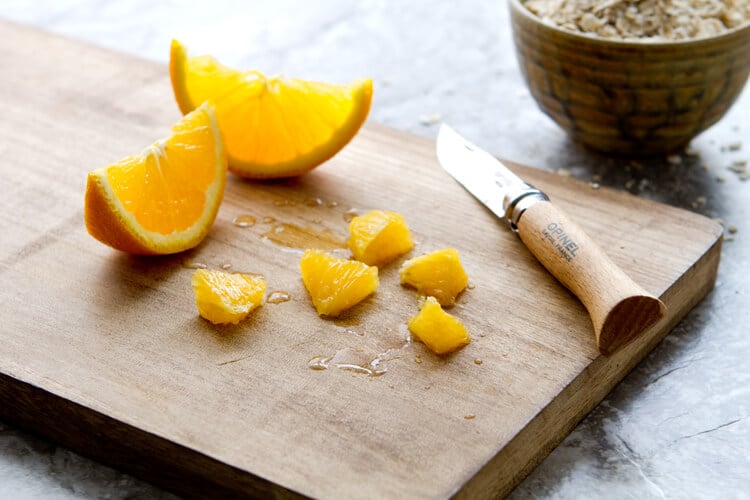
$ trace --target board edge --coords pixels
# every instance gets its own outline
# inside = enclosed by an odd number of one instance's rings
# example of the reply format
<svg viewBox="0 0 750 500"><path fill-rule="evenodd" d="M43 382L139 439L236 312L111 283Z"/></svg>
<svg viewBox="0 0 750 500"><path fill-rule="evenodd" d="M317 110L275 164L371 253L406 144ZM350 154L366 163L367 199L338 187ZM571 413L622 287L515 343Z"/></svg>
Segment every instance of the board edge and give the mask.
<svg viewBox="0 0 750 500"><path fill-rule="evenodd" d="M545 406L497 453L450 496L456 499L500 498L508 495L563 441L576 425L588 415L670 332L714 287L721 257L722 235L718 234L704 254L674 283L660 297L668 307L668 315L648 333L632 344L610 357L600 355ZM673 310L676 303L684 304L679 309ZM545 435L550 437L540 442L538 438ZM510 465L520 463L520 467Z"/></svg>
<svg viewBox="0 0 750 500"><path fill-rule="evenodd" d="M97 462L134 476L163 489L188 498L208 498L212 497L296 499L309 498L302 494L184 446L106 415L98 411L65 399L44 389L0 372L0 420L45 439L50 440Z"/></svg>

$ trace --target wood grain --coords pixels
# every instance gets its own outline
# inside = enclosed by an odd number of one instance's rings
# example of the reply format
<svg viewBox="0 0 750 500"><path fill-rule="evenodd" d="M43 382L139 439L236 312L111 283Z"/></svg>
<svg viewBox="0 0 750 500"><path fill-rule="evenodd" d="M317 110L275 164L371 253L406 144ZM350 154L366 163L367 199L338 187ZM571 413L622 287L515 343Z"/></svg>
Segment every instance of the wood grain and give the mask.
<svg viewBox="0 0 750 500"><path fill-rule="evenodd" d="M714 222L694 214L518 165L513 169L546 192L641 286L667 303L669 313L647 333L609 358L598 355L589 317L580 302L547 273L511 232L438 168L432 141L370 123L339 155L308 175L285 182L250 183L231 176L223 205L208 239L194 252L163 258L134 258L111 250L88 236L83 225L82 207L86 172L136 152L162 135L180 115L172 99L166 67L8 23L0 23L0 61L5 72L0 80L2 197L0 201L0 274L5 285L0 291L0 417L60 441L72 448L191 497L217 491L246 496L301 495L326 498L395 498L492 497L508 493L569 431L713 286L720 254L721 228ZM405 344L405 322L418 311L414 291L398 285L398 262L381 269L378 292L339 321L324 321L315 314L296 270L301 251L272 243L271 236L292 228L313 244L320 234L325 244L346 239L347 212L387 208L405 214L418 243L409 257L450 245L458 249L472 284L452 310L471 331L473 343L450 357L436 358L420 344ZM191 264L264 274L271 290L289 291L292 301L265 305L239 326L216 328L198 317L190 288ZM387 372L377 378L340 369L310 370L307 362L315 356L329 356L346 349L370 358L388 352ZM242 229L231 222L239 215L255 216L256 224Z"/></svg>

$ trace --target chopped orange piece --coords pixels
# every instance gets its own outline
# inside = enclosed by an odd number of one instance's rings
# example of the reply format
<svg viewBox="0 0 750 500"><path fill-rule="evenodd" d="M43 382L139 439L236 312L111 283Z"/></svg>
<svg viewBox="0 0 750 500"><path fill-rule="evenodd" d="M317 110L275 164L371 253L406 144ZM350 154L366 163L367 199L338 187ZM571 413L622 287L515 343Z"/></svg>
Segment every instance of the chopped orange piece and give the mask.
<svg viewBox="0 0 750 500"><path fill-rule="evenodd" d="M182 112L187 113L206 100L213 102L229 156L229 169L238 175L251 178L274 178L296 176L312 169L333 156L349 142L358 131L368 115L372 98L372 79L359 79L348 85L338 85L277 76L267 77L256 70L239 70L227 67L208 55L189 57L184 46L173 39L170 54L170 74L174 95Z"/></svg>
<svg viewBox="0 0 750 500"><path fill-rule="evenodd" d="M208 105L203 105L184 117L172 127L170 136L154 143L137 156L131 156L109 166L92 171L88 175L85 198L84 217L88 232L95 238L116 249L135 254L168 254L183 251L197 246L207 234L216 216L223 196L226 180L227 162L213 109Z"/></svg>
<svg viewBox="0 0 750 500"><path fill-rule="evenodd" d="M448 354L470 343L470 336L461 322L455 317L445 312L434 297L426 297L422 304L419 313L409 321L408 326L409 330L433 352L438 355Z"/></svg>
<svg viewBox="0 0 750 500"><path fill-rule="evenodd" d="M435 297L440 304L447 307L455 304L455 300L458 294L465 289L468 283L468 277L460 261L458 251L452 248L446 248L434 252L407 260L400 269L400 277L401 283L413 286L423 295Z"/></svg>
<svg viewBox="0 0 750 500"><path fill-rule="evenodd" d="M262 304L267 285L263 277L203 269L199 269L194 272L191 280L197 306L201 316L214 324L237 324L251 312Z"/></svg>
<svg viewBox="0 0 750 500"><path fill-rule="evenodd" d="M358 261L336 258L318 250L307 249L304 253L300 262L300 268L303 282L319 315L334 317L357 304L363 300L375 291L379 283L377 267L367 265Z"/></svg>
<svg viewBox="0 0 750 500"><path fill-rule="evenodd" d="M350 222L349 229L351 235L348 244L355 259L370 265L380 266L388 263L412 249L414 245L409 229L403 216L395 212L376 210L355 218Z"/></svg>

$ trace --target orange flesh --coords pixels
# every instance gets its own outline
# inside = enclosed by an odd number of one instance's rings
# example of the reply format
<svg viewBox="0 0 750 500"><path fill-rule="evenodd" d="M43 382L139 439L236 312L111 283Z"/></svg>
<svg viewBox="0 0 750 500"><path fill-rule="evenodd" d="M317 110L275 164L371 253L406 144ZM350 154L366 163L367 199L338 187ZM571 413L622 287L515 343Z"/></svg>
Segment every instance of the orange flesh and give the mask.
<svg viewBox="0 0 750 500"><path fill-rule="evenodd" d="M267 285L264 279L259 277L203 269L199 269L194 272L191 282L193 287L197 307L201 316L215 324L237 323L245 318L248 314L261 305Z"/></svg>
<svg viewBox="0 0 750 500"><path fill-rule="evenodd" d="M378 285L378 269L360 262L343 259L338 259L317 250L306 250L300 262L300 270L304 284L319 315L334 317L357 304L374 292Z"/></svg>
<svg viewBox="0 0 750 500"><path fill-rule="evenodd" d="M413 248L413 241L409 229L403 216L395 212L375 210L354 218L350 223L349 228L351 235L349 241L349 247L355 259L370 265L380 266L391 262Z"/></svg>
<svg viewBox="0 0 750 500"><path fill-rule="evenodd" d="M400 270L401 283L413 286L422 295L435 297L442 306L451 306L455 304L455 300L458 294L465 289L468 283L468 277L462 265L457 250L450 248L446 248L434 252L410 259L403 264Z"/></svg>
<svg viewBox="0 0 750 500"><path fill-rule="evenodd" d="M433 352L438 355L448 354L470 343L471 339L469 334L458 318L447 313L442 309L438 301L433 297L427 297L423 303L418 314L410 320L408 324L409 330Z"/></svg>
<svg viewBox="0 0 750 500"><path fill-rule="evenodd" d="M197 128L189 129L175 127L175 135L157 146L149 147L144 158L128 157L107 170L107 178L116 196L144 229L161 234L166 234L187 229L199 218L205 207L207 187L214 181L215 171L214 163L215 147L208 123ZM187 163L191 168L184 168Z"/></svg>

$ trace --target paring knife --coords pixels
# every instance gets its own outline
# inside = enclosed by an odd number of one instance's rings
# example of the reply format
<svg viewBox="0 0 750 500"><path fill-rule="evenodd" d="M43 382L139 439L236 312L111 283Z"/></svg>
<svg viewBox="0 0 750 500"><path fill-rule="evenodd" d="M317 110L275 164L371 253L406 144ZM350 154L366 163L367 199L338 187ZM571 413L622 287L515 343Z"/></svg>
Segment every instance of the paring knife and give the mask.
<svg viewBox="0 0 750 500"><path fill-rule="evenodd" d="M598 349L604 355L610 354L636 337L662 318L666 311L664 304L637 284L607 256L602 249L559 209L552 204L546 194L520 179L496 158L467 141L444 123L439 130L437 141L437 157L443 168L498 217L505 219L511 228L546 269L579 298L588 311L593 324Z"/></svg>

